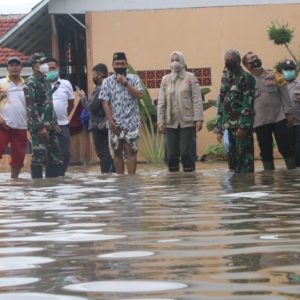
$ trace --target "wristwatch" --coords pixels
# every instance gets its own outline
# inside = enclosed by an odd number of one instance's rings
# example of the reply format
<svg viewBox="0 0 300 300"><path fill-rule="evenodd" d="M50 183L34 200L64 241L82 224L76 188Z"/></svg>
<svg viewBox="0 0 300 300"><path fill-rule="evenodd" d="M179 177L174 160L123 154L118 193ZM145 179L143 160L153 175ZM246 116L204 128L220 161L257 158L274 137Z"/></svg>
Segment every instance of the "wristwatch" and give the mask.
<svg viewBox="0 0 300 300"><path fill-rule="evenodd" d="M124 84L124 87L127 87L128 84L127 79Z"/></svg>

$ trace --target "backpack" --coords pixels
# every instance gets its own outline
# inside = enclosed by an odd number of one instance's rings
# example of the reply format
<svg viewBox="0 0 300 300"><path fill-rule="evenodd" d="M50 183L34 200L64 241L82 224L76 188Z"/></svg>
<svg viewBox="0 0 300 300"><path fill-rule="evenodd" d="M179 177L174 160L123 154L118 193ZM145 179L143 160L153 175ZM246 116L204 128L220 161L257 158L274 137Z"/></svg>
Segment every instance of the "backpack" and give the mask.
<svg viewBox="0 0 300 300"><path fill-rule="evenodd" d="M87 109L83 109L80 115L80 118L84 131L88 132L89 130L89 117L90 119L89 111Z"/></svg>

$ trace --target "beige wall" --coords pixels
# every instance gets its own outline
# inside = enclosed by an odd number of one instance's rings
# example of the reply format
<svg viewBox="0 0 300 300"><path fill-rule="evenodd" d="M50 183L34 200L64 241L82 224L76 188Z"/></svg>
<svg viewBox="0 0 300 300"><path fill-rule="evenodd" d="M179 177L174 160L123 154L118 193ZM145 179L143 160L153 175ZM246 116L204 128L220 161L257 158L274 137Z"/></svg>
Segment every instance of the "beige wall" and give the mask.
<svg viewBox="0 0 300 300"><path fill-rule="evenodd" d="M169 54L175 49L183 52L188 66L192 68L203 67L210 67L212 71L212 91L207 98L214 99L218 93L220 77L223 69L223 56L225 51L230 48L236 48L243 54L250 50L257 52L261 57L265 66L272 67L278 61L289 56L284 47L274 45L267 37L267 28L273 20L282 23L288 23L291 28L295 28L293 43L291 47L298 50L300 38L300 4L287 4L283 5L271 5L249 6L223 7L145 11L96 12L87 14L88 42L88 58L89 74L91 65L101 62L106 63L111 68L112 54L116 51L125 51L129 61L136 70L146 70L165 69L169 67ZM215 138L202 132L199 137L198 152L202 153L204 147L208 144L215 143ZM208 119L216 113L212 109L204 115ZM152 97L157 97L158 90L150 90Z"/></svg>

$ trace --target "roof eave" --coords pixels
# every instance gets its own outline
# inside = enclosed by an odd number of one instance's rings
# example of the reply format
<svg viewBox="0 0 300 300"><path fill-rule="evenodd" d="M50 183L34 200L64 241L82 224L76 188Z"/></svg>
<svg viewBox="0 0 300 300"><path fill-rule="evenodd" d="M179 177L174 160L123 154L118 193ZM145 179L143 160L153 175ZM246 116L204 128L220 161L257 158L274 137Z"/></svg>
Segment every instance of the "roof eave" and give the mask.
<svg viewBox="0 0 300 300"><path fill-rule="evenodd" d="M17 34L21 27L23 27L28 23L35 17L37 17L38 12L39 12L51 1L49 0L43 0L38 4L26 15L21 19L6 33L0 38L0 43L1 47L5 47L12 48L18 50L18 48L13 46L13 42L15 39L14 35Z"/></svg>

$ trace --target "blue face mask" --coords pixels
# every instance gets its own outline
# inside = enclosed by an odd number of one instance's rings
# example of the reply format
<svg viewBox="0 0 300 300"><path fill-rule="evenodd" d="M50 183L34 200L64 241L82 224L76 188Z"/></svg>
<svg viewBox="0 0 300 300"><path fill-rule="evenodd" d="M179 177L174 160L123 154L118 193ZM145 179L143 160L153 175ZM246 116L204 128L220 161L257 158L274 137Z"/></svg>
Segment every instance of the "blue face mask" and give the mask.
<svg viewBox="0 0 300 300"><path fill-rule="evenodd" d="M283 70L283 76L285 80L290 81L294 80L296 76L296 71L294 70Z"/></svg>
<svg viewBox="0 0 300 300"><path fill-rule="evenodd" d="M46 78L51 81L54 81L58 78L59 74L59 73L56 69L55 71L51 71L47 73L46 74Z"/></svg>

